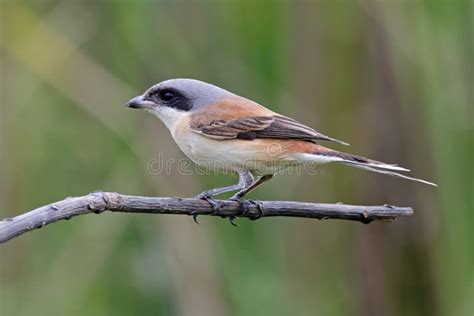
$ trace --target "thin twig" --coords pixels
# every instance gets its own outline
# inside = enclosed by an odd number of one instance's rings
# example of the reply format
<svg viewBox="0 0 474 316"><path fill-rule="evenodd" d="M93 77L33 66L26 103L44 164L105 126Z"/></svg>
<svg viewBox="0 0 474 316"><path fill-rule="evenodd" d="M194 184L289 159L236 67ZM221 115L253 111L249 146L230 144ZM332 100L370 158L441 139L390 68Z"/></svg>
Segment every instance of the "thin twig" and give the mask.
<svg viewBox="0 0 474 316"><path fill-rule="evenodd" d="M92 213L99 214L107 210L113 212L148 213L158 214L203 215L216 215L208 202L194 198L147 197L123 195L116 193L99 191L80 197L71 197L33 210L18 216L0 221L0 244L34 229L43 227L58 220L69 219L75 216ZM339 203L335 204L324 204L284 201L255 201L251 203L242 204L234 201L220 200L221 206L219 210L219 216L228 217L245 217L251 219L257 219L261 217L279 216L300 217L323 219L341 219L359 221L365 223L369 223L374 220L391 220L401 216L409 216L414 213L411 207L399 207L387 205L379 206L367 206L347 205Z"/></svg>

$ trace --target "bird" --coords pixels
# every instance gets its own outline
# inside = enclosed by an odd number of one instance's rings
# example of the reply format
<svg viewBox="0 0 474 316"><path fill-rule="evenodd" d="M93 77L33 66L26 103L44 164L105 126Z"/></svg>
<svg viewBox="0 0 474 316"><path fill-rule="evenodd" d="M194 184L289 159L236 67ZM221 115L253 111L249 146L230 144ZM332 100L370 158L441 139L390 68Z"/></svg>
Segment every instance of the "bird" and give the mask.
<svg viewBox="0 0 474 316"><path fill-rule="evenodd" d="M294 166L337 163L435 186L436 184L421 179L410 177L400 173L411 171L395 164L389 164L325 147L320 143L329 142L347 146L347 143L318 132L294 119L275 112L253 101L235 94L215 85L194 79L179 78L160 82L147 89L144 93L129 100L125 106L135 109L143 109L160 119L169 130L174 140L183 153L196 164L210 169L239 175L239 182L229 186L214 188L198 194L197 198L209 201L217 215L220 204L213 197L228 192L236 192L230 199L242 203L249 202L243 198L251 191L273 178L275 174L284 169Z"/></svg>

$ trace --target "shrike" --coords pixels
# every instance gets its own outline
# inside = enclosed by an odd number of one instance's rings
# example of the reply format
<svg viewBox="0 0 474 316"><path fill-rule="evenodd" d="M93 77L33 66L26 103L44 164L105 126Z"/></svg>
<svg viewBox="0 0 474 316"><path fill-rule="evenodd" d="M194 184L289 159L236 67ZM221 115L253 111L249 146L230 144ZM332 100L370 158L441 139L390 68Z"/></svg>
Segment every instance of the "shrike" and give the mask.
<svg viewBox="0 0 474 316"><path fill-rule="evenodd" d="M240 181L234 185L213 189L200 193L198 197L207 200L218 211L218 203L212 197L226 192L239 191L230 198L244 203L243 197L252 190L272 178L275 173L287 167L308 164L322 164L334 162L436 186L434 183L400 174L409 170L401 167L330 149L318 144L323 141L335 142L344 145L348 144L320 133L295 120L272 111L259 104L218 87L201 81L189 79L171 79L154 85L142 94L130 100L126 106L133 108L144 109L161 119L168 129L179 148L195 163L210 169L237 173Z"/></svg>

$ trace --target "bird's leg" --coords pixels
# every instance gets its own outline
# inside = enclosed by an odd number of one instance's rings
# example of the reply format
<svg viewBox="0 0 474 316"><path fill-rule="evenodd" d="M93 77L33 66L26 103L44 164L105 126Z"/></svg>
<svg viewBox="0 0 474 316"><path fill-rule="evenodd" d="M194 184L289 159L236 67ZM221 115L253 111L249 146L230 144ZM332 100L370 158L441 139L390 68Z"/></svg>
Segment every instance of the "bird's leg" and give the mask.
<svg viewBox="0 0 474 316"><path fill-rule="evenodd" d="M229 186L217 188L205 191L197 195L196 198L202 199L207 201L212 207L215 215L218 215L218 212L221 206L221 203L213 198L213 196L232 191L241 190L252 184L254 180L253 175L248 170L243 172L239 173L239 181L237 184Z"/></svg>
<svg viewBox="0 0 474 316"><path fill-rule="evenodd" d="M255 189L259 186L273 178L274 174L268 174L270 175L265 175L261 177L260 177L256 180L250 185L233 195L230 199L238 202L241 203L244 209L242 213L242 215L247 215L247 214L249 210L249 204L253 204L257 205L260 213L259 218L263 215L264 211L263 206L261 203L253 201L244 200L243 197L251 191Z"/></svg>
<svg viewBox="0 0 474 316"><path fill-rule="evenodd" d="M242 200L243 197L251 191L255 189L259 186L273 178L274 174L268 174L270 175L265 175L252 182L250 185L244 188L235 194L229 199L237 201Z"/></svg>

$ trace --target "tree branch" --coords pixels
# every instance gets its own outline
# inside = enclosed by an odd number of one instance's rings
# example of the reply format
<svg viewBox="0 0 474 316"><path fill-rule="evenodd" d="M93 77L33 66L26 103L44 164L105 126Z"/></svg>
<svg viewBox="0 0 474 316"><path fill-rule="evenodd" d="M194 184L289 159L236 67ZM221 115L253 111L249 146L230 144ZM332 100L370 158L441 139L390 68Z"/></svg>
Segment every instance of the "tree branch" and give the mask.
<svg viewBox="0 0 474 316"><path fill-rule="evenodd" d="M125 195L109 192L95 192L85 196L68 198L33 210L13 218L7 218L0 222L0 244L34 229L43 227L58 220L69 219L75 216L92 213L99 214L107 210L113 212L194 215L214 215L212 207L207 201L191 198L147 197ZM218 214L227 217L245 217L253 220L262 217L278 216L301 217L321 219L341 219L359 221L365 223L369 223L374 220L391 220L401 216L409 216L414 213L411 207L397 207L388 205L380 206L363 206L339 204L324 204L284 201L257 201L243 205L235 201L221 200L221 207Z"/></svg>

